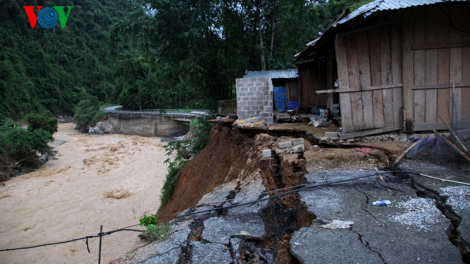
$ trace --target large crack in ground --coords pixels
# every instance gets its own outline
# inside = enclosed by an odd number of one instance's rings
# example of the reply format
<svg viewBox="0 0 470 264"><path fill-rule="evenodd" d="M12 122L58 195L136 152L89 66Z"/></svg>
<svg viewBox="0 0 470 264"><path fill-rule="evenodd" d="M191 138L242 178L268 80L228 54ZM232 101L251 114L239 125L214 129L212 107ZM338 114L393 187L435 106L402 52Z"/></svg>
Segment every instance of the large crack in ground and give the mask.
<svg viewBox="0 0 470 264"><path fill-rule="evenodd" d="M436 207L446 218L450 220L449 226L446 230L446 234L450 242L459 249L462 256L462 261L467 264L470 264L470 244L462 238L457 230L461 223L462 219L452 208L452 207L446 204L448 197L440 194L440 193L421 184L415 181L414 177L407 175L408 179L410 179L410 186L417 190L417 195L422 197L434 199Z"/></svg>
<svg viewBox="0 0 470 264"><path fill-rule="evenodd" d="M316 239L331 239L324 236L323 227L334 219L342 219L343 215L335 214L343 209L332 204L340 201L332 201L337 197L329 195L328 201L323 201L324 208L309 210L313 204L306 204L320 197L327 189L319 188L316 196L310 197L307 203L298 192L260 203L234 208L213 211L178 219L175 223L189 221L189 232L180 247L181 253L175 263L202 263L206 261L225 263L310 263L296 254L294 248L299 243L298 236L311 235ZM243 176L223 184L201 198L194 209L188 209L178 217L189 213L224 206L229 206L264 198L271 191L270 195L281 194L277 189L318 182L332 182L335 178L330 175L323 175L321 171L316 171L314 177L307 180L305 155L293 154L285 154L272 157L282 167L280 176L274 176L269 171L269 161L251 153L245 160L239 162L245 165L237 168ZM351 196L361 201L355 205L353 201L354 214L367 213L367 221L384 224L384 217L376 207L371 207L371 202L378 198L369 188L381 188L380 196L386 193L398 193L403 198L414 191L409 188L406 192L401 190L403 185L409 185L398 178L386 177L394 184L378 183L362 185L336 186L332 188L347 188L356 193ZM376 237L371 238L365 225L360 226L337 232L340 241L349 249L360 248L365 251L358 255L359 259L385 263L390 259L390 252L384 252L384 247L377 247ZM468 264L468 244L460 238L457 229L461 220L458 215L445 205L445 197L413 183L411 187L420 195L435 199L437 208L452 222L447 229L447 235L452 243L459 248L464 262ZM273 149L273 145L287 139L274 138L268 135L259 135L251 131L236 134L240 140L246 141L251 151L257 153L266 148ZM322 219L324 211L333 211L328 221ZM354 177L346 174L362 173L357 169L353 172L346 172L342 177ZM393 156L391 152L384 152L388 162ZM260 230L249 229L256 225ZM376 227L372 235L378 235ZM330 245L336 245L333 237ZM346 220L353 215L345 215ZM308 139L306 135L297 135ZM333 250L331 254L339 254ZM228 171L235 171L234 167ZM247 224L251 220L253 225ZM353 146L344 146L349 149Z"/></svg>

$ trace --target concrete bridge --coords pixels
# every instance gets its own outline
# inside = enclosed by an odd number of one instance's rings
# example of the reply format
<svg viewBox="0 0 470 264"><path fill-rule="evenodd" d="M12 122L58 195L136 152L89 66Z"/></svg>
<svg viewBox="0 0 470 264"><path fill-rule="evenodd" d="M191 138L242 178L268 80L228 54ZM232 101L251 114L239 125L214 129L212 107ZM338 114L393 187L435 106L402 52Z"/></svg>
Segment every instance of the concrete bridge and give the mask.
<svg viewBox="0 0 470 264"><path fill-rule="evenodd" d="M114 106L103 109L103 110L108 112L108 119L112 125L115 133L129 135L152 136L164 137L187 133L189 130L188 122L193 118L209 114L209 110L191 109L143 109L140 111L115 110L122 106L120 106Z"/></svg>

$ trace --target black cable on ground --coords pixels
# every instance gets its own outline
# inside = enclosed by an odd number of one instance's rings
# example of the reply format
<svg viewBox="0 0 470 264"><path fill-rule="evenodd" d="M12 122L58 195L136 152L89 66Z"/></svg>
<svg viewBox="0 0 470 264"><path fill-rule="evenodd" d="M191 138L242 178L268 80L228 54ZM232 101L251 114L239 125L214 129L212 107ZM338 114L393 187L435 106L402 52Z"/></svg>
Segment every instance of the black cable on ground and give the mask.
<svg viewBox="0 0 470 264"><path fill-rule="evenodd" d="M313 185L303 187L299 189L276 195L264 198L249 202L243 203L222 207L217 207L210 209L189 213L182 216L175 219L177 219L201 213L219 210L229 209L241 206L248 205L272 199L293 193L306 190L311 188L331 185L366 178L368 178L385 174L398 173L406 173L418 175L422 174L417 172L411 171L385 171L383 172L376 172L376 173L353 178L342 180ZM143 230L130 229L130 227L138 226L138 224L106 232L101 232L97 235L78 238L65 241L51 243L39 245L7 249L1 249L0 252L27 249L35 248L54 245L69 243L85 239L88 247L88 239L92 238L96 238L112 234L118 232L125 231L142 232ZM164 219L181 213L181 212L158 218L160 219ZM279 191L278 189L273 191Z"/></svg>

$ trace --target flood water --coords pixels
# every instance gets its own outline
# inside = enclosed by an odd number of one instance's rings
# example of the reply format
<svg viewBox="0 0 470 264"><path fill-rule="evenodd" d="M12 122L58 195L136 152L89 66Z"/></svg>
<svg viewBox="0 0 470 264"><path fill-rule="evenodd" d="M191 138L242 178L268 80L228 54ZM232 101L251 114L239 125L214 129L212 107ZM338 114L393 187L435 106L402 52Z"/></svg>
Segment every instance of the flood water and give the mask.
<svg viewBox="0 0 470 264"><path fill-rule="evenodd" d="M116 135L92 136L78 133L74 128L74 123L59 124L59 130L54 136L55 140L69 141L55 148L59 151L56 160L49 161L46 165L35 171L12 179L0 185L0 249L28 246L54 242L98 234L102 224L104 232L139 223L139 219L144 213L148 215L156 212L159 206L160 191L168 168L163 162L166 158L160 138L148 138L136 136ZM97 263L99 238L89 239L90 255L87 250L85 240L65 244L8 252L0 252L0 263ZM118 232L103 238L101 263L107 263L125 255L138 240L136 232Z"/></svg>

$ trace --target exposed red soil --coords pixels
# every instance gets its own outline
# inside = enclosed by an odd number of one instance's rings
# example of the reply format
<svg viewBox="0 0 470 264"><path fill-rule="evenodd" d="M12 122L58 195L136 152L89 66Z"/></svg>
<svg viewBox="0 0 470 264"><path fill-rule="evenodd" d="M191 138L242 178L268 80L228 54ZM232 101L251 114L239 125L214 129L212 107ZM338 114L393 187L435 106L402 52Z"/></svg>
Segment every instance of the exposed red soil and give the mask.
<svg viewBox="0 0 470 264"><path fill-rule="evenodd" d="M253 152L251 150L254 139L243 134L238 130L233 130L229 127L223 125L221 133L217 131L217 125L211 129L210 139L208 145L183 168L180 173L178 183L175 185L172 198L165 206L159 209L156 215L158 218L180 212L188 208L195 207L204 194L211 192L215 187L239 177L243 172L245 165ZM175 218L175 217L163 219L166 222Z"/></svg>
<svg viewBox="0 0 470 264"><path fill-rule="evenodd" d="M292 238L292 234L290 235L286 235L282 238L278 244L278 252L276 258L276 264L293 263L299 263L297 259L296 259L291 255L289 242Z"/></svg>

